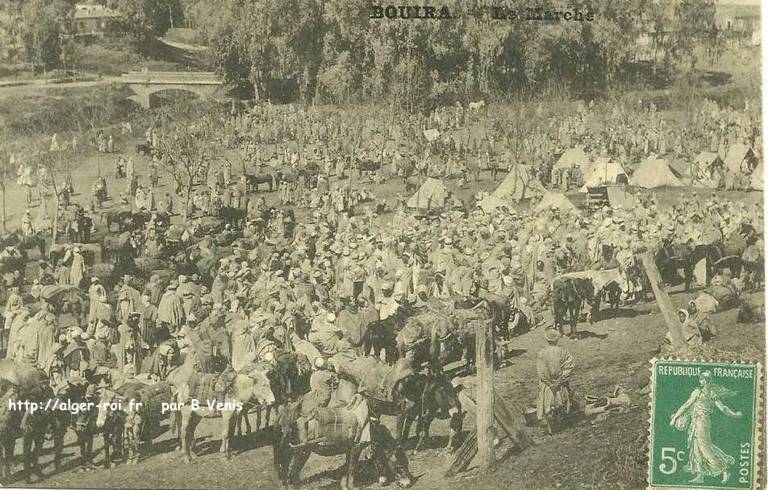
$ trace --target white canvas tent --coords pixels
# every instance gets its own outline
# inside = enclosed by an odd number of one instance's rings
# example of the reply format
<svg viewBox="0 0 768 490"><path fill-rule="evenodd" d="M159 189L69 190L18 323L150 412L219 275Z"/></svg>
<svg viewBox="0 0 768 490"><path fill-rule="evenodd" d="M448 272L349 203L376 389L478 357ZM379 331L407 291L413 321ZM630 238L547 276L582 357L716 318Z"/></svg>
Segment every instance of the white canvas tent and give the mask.
<svg viewBox="0 0 768 490"><path fill-rule="evenodd" d="M545 191L540 182L536 179L528 168L522 165L513 165L506 177L492 194L481 201L478 205L486 212L490 212L501 206L506 205L543 194Z"/></svg>
<svg viewBox="0 0 768 490"><path fill-rule="evenodd" d="M751 147L743 144L735 144L729 148L724 160L725 166L729 171L735 174L739 173L746 174L751 174L754 170L757 164L757 160Z"/></svg>
<svg viewBox="0 0 768 490"><path fill-rule="evenodd" d="M535 211L539 212L547 209L553 207L560 209L562 211L576 210L575 206L564 194L560 193L546 192L539 203L535 206Z"/></svg>
<svg viewBox="0 0 768 490"><path fill-rule="evenodd" d="M589 165L590 161L583 149L578 147L574 147L565 151L557 161L554 166L554 169L559 169L570 168L578 165L581 169L586 169Z"/></svg>
<svg viewBox="0 0 768 490"><path fill-rule="evenodd" d="M719 176L724 166L724 162L717 153L707 151L703 151L698 155L694 161L694 166L692 178L695 186L702 187L716 188L718 186Z"/></svg>
<svg viewBox="0 0 768 490"><path fill-rule="evenodd" d="M449 195L448 191L442 182L433 178L428 178L411 197L407 202L407 207L412 208L426 210L443 208L446 204Z"/></svg>
<svg viewBox="0 0 768 490"><path fill-rule="evenodd" d="M635 172L632 177L632 184L639 187L647 188L670 187L681 187L683 184L665 159L656 158L652 156L642 162Z"/></svg>
<svg viewBox="0 0 768 490"><path fill-rule="evenodd" d="M595 187L604 184L613 184L618 183L620 176L626 177L626 172L621 164L606 157L600 157L593 163L585 173L584 184L580 190L587 193L587 187Z"/></svg>

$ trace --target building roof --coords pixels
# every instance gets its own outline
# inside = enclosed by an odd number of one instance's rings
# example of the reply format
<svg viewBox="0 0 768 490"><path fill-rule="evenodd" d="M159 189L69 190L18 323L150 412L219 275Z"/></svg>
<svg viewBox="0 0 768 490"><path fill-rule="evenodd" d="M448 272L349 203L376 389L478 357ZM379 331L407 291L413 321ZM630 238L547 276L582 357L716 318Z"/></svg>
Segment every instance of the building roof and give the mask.
<svg viewBox="0 0 768 490"><path fill-rule="evenodd" d="M117 18L121 16L117 11L100 5L82 4L77 4L75 8L74 18L77 20L97 18Z"/></svg>

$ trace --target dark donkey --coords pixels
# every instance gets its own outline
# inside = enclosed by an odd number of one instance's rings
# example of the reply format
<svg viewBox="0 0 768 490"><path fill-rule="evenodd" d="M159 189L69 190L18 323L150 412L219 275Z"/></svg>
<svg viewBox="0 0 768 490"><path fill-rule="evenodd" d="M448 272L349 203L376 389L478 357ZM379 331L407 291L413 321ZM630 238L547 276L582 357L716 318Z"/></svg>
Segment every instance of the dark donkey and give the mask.
<svg viewBox="0 0 768 490"><path fill-rule="evenodd" d="M704 245L694 246L690 239L687 243L671 244L663 245L656 253L654 259L656 265L664 282L668 284L676 284L678 271L682 269L684 274L685 290L688 291L693 281L693 272L694 268L699 261L710 254L710 246ZM707 282L711 276L708 274Z"/></svg>
<svg viewBox="0 0 768 490"><path fill-rule="evenodd" d="M563 325L567 323L571 326L569 336L570 338L575 336L583 305L585 301L590 304L593 302L595 295L594 287L591 280L584 278L579 278L557 277L552 281L552 302L554 326L563 334Z"/></svg>
<svg viewBox="0 0 768 490"><path fill-rule="evenodd" d="M414 421L416 422L416 434L418 438L415 450L419 450L430 437L429 432L431 424L435 419L449 420L449 436L446 449L457 449L462 432L463 420L462 408L455 388L446 375L442 373L429 375L417 374L408 382L413 384L405 388L415 393L421 392L421 395L415 403L401 414L398 419L398 441L405 443L408 439L411 427Z"/></svg>
<svg viewBox="0 0 768 490"><path fill-rule="evenodd" d="M345 455L345 472L341 482L341 489L354 489L354 478L361 453L367 447L371 446L374 462L379 474L379 482L385 485L387 481L387 472L400 476L399 484L404 487L409 486L412 481L406 456L399 445L395 444L389 431L375 418L369 418L366 400L358 395L345 407L318 407L316 417L318 431L322 436L307 443L299 443L297 435L297 420L301 410L302 400L290 404L281 412L278 422L279 434L274 438L273 449L274 466L282 484L292 486L299 483L301 471L312 453L324 456ZM392 455L399 464L392 464Z"/></svg>
<svg viewBox="0 0 768 490"><path fill-rule="evenodd" d="M24 478L26 482L30 482L33 471L41 480L43 476L39 463L39 455L44 442L48 425L48 414L41 408L34 410L19 406L12 407L11 403L22 403L27 400L38 404L38 407L44 407L51 390L47 385L42 386L33 393L22 394L17 386L7 380L0 380L0 464L2 464L2 478L6 483L11 476L11 465L14 460L14 452L16 439L21 437L23 442L23 456Z"/></svg>

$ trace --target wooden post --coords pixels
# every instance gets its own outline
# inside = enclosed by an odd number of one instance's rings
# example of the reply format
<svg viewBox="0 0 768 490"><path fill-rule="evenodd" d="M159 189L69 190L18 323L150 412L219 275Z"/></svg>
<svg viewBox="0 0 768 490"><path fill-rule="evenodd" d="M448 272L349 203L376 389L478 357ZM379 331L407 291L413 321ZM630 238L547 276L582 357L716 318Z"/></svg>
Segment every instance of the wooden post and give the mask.
<svg viewBox="0 0 768 490"><path fill-rule="evenodd" d="M478 381L477 390L477 411L476 415L478 456L481 470L493 471L495 462L494 439L495 435L493 427L494 413L493 364L492 340L491 336L492 330L488 322L478 321L475 326L476 340L476 365Z"/></svg>
<svg viewBox="0 0 768 490"><path fill-rule="evenodd" d="M687 347L684 336L683 336L680 323L675 315L675 308L670 298L664 290L660 287L661 282L661 276L651 255L647 251L639 256L640 257L652 288L655 297L668 328L673 347L677 349L686 349Z"/></svg>
<svg viewBox="0 0 768 490"><path fill-rule="evenodd" d="M534 444L526 432L526 425L522 411L517 407L515 402L511 402L512 408L506 404L502 398L494 392L494 420L503 433L498 435L499 439L507 438L520 452ZM457 474L467 469L478 452L477 432L471 429L462 445L455 453L445 474L449 477ZM464 392L465 396L462 400L462 406L469 412L476 412L477 406L472 394Z"/></svg>

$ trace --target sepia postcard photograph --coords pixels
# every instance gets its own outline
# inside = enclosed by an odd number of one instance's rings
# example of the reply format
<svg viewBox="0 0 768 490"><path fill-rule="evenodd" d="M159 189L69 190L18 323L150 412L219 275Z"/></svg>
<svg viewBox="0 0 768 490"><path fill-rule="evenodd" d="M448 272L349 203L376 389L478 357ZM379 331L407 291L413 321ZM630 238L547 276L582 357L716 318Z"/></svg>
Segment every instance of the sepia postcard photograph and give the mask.
<svg viewBox="0 0 768 490"><path fill-rule="evenodd" d="M369 488L430 490L615 489L757 490L765 487L765 265L762 2L758 0L460 0L410 4L355 0L0 0L0 488L241 490Z"/></svg>

